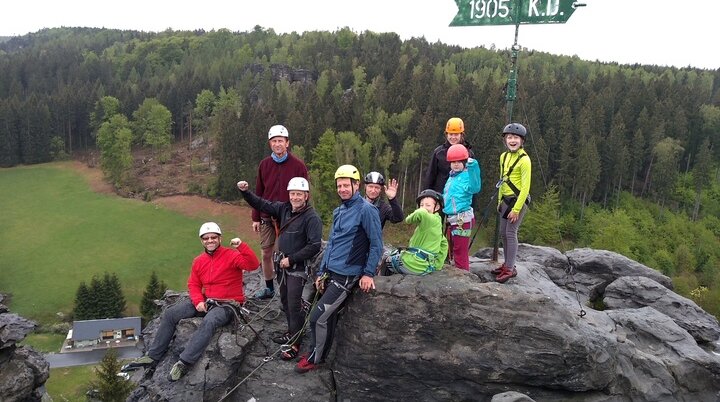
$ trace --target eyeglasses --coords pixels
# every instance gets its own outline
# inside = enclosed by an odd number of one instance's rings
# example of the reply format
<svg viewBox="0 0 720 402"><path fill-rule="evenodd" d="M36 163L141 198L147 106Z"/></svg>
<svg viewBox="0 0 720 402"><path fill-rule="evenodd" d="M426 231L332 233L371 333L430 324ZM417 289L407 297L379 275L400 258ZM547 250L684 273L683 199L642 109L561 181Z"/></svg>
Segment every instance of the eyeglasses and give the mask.
<svg viewBox="0 0 720 402"><path fill-rule="evenodd" d="M205 236L201 237L201 240L204 242L217 240L220 237L216 235L213 236Z"/></svg>

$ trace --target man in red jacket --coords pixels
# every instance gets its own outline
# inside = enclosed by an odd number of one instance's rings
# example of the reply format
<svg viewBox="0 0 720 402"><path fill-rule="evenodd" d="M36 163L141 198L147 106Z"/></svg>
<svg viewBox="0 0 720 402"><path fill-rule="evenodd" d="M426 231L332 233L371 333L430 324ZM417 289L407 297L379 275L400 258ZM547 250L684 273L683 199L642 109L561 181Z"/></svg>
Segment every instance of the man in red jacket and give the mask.
<svg viewBox="0 0 720 402"><path fill-rule="evenodd" d="M127 366L133 368L156 365L166 352L175 332L177 323L182 319L203 316L202 322L185 346L179 360L173 366L169 374L169 381L176 381L188 372L191 366L198 360L209 343L216 329L230 323L235 316L230 308L217 308L207 302L211 299L218 301L234 301L241 304L245 301L243 290L243 270L252 271L258 268L260 263L254 252L246 243L240 242L236 250L221 246L222 234L220 227L215 222L207 222L200 227L199 236L205 251L194 259L188 281L189 299L182 299L164 311L155 337L146 354Z"/></svg>
<svg viewBox="0 0 720 402"><path fill-rule="evenodd" d="M290 143L288 129L281 125L274 125L268 131L268 142L272 153L261 161L258 167L255 190L255 195L272 202L289 202L287 187L290 180L294 177L301 177L308 180L308 171L305 163L289 152ZM275 274L272 256L278 231L277 220L266 213L253 208L252 215L252 226L254 231L260 233L261 241L263 275L265 280L265 287L260 289L254 296L260 299L272 298L275 294L274 281Z"/></svg>

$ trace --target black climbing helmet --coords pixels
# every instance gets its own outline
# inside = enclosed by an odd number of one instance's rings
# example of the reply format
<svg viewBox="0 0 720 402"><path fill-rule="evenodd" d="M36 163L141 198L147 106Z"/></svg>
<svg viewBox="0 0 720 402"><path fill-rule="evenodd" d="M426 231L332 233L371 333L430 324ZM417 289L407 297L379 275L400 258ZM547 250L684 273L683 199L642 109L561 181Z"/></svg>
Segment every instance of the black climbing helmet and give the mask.
<svg viewBox="0 0 720 402"><path fill-rule="evenodd" d="M503 132L502 131L503 136L506 134L512 134L517 135L525 139L527 132L526 128L521 124L517 123L510 123L504 127Z"/></svg>
<svg viewBox="0 0 720 402"><path fill-rule="evenodd" d="M434 199L437 203L439 207L439 211L443 209L443 195L438 192L432 189L425 189L420 192L416 199L416 203L419 208L420 201L424 198L429 197Z"/></svg>

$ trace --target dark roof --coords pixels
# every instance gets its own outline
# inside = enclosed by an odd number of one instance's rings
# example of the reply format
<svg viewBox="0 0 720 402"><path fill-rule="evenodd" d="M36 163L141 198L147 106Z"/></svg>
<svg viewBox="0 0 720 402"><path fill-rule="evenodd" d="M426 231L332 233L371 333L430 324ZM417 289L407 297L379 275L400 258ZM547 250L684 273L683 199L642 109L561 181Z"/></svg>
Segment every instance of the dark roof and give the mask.
<svg viewBox="0 0 720 402"><path fill-rule="evenodd" d="M125 317L123 318L88 320L76 321L73 322L73 328L72 339L75 341L80 341L100 338L100 333L103 331L108 331L121 330L133 328L136 336L139 336L141 332L141 317Z"/></svg>

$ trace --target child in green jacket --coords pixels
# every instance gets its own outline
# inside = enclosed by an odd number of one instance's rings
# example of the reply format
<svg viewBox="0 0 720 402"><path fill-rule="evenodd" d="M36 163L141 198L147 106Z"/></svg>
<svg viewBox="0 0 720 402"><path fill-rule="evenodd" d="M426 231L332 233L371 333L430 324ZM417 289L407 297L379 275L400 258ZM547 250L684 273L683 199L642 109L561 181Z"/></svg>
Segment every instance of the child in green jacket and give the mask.
<svg viewBox="0 0 720 402"><path fill-rule="evenodd" d="M443 195L431 189L426 189L419 194L416 200L418 208L404 219L407 224L416 224L417 226L409 242L409 247L386 257L385 261L389 274L395 273L417 275L425 275L437 270L441 270L448 252L448 245L447 240L443 234L443 225L441 215Z"/></svg>

